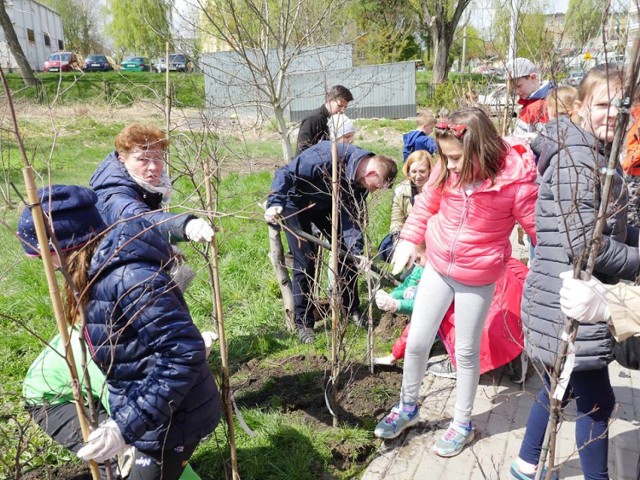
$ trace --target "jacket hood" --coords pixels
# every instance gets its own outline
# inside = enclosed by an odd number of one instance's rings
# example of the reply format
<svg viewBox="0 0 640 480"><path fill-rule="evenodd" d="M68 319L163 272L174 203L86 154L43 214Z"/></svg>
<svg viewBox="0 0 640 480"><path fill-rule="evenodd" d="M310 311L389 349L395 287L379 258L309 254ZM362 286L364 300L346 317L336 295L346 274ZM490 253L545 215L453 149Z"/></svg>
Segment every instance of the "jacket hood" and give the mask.
<svg viewBox="0 0 640 480"><path fill-rule="evenodd" d="M130 186L138 186L131 177L122 162L118 159L118 155L116 151L113 151L105 158L93 175L90 181L90 185L95 189L97 186L102 187L107 187L111 185L115 185L119 186L123 185Z"/></svg>
<svg viewBox="0 0 640 480"><path fill-rule="evenodd" d="M417 138L418 138L425 135L423 131L417 130L413 130L404 134L403 135L403 141L404 145L410 147L414 145Z"/></svg>
<svg viewBox="0 0 640 480"><path fill-rule="evenodd" d="M497 175L493 184L490 179L486 179L476 191L498 191L512 184L521 183L527 183L535 181L537 176L535 164L535 155L527 143L516 137L503 137L503 139L510 147L506 157L503 170ZM434 168L430 176L430 181L438 178L442 162L438 162ZM455 178L451 177L451 182L455 181Z"/></svg>
<svg viewBox="0 0 640 480"><path fill-rule="evenodd" d="M567 117L561 116L547 124L547 128L540 152L540 156L538 164L538 171L542 176L549 165L552 158L562 149L569 147L583 146L588 148L595 149L600 153L604 155L606 146L601 142L591 133L581 128L574 123Z"/></svg>
<svg viewBox="0 0 640 480"><path fill-rule="evenodd" d="M158 264L163 268L169 268L173 257L172 247L149 222L141 218L133 218L115 225L107 234L98 247L92 258L88 276L92 278L107 270L126 264L138 262L144 262L154 264Z"/></svg>
<svg viewBox="0 0 640 480"><path fill-rule="evenodd" d="M138 184L131 176L124 165L118 158L118 153L114 150L102 162L90 180L90 187L95 190L123 187L133 188L144 198L149 198L150 207L154 208L156 204L159 206L163 199L163 193L149 191Z"/></svg>
<svg viewBox="0 0 640 480"><path fill-rule="evenodd" d="M534 92L530 95L524 100L528 101L547 98L551 90L555 88L555 84L551 82L544 82L539 88L539 89Z"/></svg>

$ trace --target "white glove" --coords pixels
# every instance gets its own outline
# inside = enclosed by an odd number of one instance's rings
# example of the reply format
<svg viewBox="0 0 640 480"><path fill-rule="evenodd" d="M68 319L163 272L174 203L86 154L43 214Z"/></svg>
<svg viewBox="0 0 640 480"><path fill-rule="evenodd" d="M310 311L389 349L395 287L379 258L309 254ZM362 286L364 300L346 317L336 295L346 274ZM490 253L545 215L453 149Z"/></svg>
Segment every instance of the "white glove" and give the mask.
<svg viewBox="0 0 640 480"><path fill-rule="evenodd" d="M608 321L610 317L610 312L606 296L606 289L602 283L593 276L588 282L580 279L574 279L572 271L563 272L559 275L563 280L563 285L560 291L560 298L561 310L567 317L572 318L581 323L591 324L595 323Z"/></svg>
<svg viewBox="0 0 640 480"><path fill-rule="evenodd" d="M354 256L356 260L355 265L358 270L365 273L370 271L372 262L365 256L363 255L354 255Z"/></svg>
<svg viewBox="0 0 640 480"><path fill-rule="evenodd" d="M276 223L279 219L283 209L281 206L271 206L273 207L268 207L265 211L264 218L267 223L272 223L270 224Z"/></svg>
<svg viewBox="0 0 640 480"><path fill-rule="evenodd" d="M415 297L417 288L415 286L411 286L406 288L403 293L403 299L414 299Z"/></svg>
<svg viewBox="0 0 640 480"><path fill-rule="evenodd" d="M393 298L387 293L382 290L378 290L375 295L376 304L380 310L385 311L392 313L395 313L398 309L400 305L400 301Z"/></svg>
<svg viewBox="0 0 640 480"><path fill-rule="evenodd" d="M214 231L210 225L206 220L199 218L190 220L186 225L185 230L186 237L190 240L203 243L207 242L211 242L214 236Z"/></svg>
<svg viewBox="0 0 640 480"><path fill-rule="evenodd" d="M212 346L214 342L218 340L218 334L212 331L204 331L200 333L202 337L205 345L205 350L206 356L207 358L210 354L212 350Z"/></svg>
<svg viewBox="0 0 640 480"><path fill-rule="evenodd" d="M94 460L95 462L100 463L123 453L128 447L117 425L113 419L109 418L104 422L88 436L87 443L77 452L77 456L86 461Z"/></svg>
<svg viewBox="0 0 640 480"><path fill-rule="evenodd" d="M418 255L418 246L406 240L400 240L396 246L391 262L393 267L392 274L396 275L402 271L407 265L412 265Z"/></svg>

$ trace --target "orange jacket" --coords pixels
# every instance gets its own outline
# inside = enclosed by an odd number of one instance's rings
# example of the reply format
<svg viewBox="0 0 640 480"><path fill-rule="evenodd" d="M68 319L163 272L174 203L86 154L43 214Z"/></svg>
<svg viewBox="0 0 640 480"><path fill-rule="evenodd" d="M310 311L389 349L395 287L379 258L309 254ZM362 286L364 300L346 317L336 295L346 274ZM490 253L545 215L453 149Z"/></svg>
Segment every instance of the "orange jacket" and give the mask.
<svg viewBox="0 0 640 480"><path fill-rule="evenodd" d="M640 104L631 109L631 116L633 123L628 131L626 138L626 154L622 165L623 171L629 175L640 176Z"/></svg>

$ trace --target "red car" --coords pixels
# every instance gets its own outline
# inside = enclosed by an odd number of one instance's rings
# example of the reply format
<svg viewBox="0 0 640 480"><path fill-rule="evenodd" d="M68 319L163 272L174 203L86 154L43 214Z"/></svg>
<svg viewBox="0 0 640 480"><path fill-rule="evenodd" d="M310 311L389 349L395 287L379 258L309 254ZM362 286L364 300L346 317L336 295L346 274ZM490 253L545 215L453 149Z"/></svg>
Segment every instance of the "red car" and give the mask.
<svg viewBox="0 0 640 480"><path fill-rule="evenodd" d="M81 63L77 55L72 52L55 52L50 55L48 59L44 62L43 71L48 72L66 72L74 70L81 70Z"/></svg>

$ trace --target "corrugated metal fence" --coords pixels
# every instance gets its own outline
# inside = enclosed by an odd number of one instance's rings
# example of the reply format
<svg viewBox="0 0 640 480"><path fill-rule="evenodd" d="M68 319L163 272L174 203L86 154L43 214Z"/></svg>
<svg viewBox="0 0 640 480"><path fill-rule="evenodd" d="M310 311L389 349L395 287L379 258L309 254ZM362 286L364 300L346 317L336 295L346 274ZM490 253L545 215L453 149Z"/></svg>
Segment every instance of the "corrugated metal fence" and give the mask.
<svg viewBox="0 0 640 480"><path fill-rule="evenodd" d="M281 105L288 121L299 121L324 102L325 93L332 85L341 84L350 89L356 99L349 105L349 115L354 118L368 118L375 117L398 118L413 117L416 111L415 63L411 62L360 67L352 67L352 49L350 45L345 44L309 49L303 52L288 52L293 57L282 82ZM282 62L278 51L272 50L263 55L253 50L244 58L233 52L219 52L203 54L202 69L204 73L207 113L211 116L252 115L266 114L271 117L273 110L270 99L273 95ZM260 67L252 69L247 66L248 61Z"/></svg>

